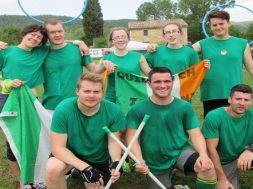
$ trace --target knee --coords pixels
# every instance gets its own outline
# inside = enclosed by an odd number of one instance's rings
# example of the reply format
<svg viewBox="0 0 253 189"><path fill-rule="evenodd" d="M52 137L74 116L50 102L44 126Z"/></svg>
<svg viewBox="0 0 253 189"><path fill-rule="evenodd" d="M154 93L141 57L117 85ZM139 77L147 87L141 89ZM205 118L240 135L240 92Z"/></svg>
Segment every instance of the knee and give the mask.
<svg viewBox="0 0 253 189"><path fill-rule="evenodd" d="M48 161L46 168L46 181L49 182L57 182L60 178L64 176L64 171L58 166L52 162Z"/></svg>
<svg viewBox="0 0 253 189"><path fill-rule="evenodd" d="M210 169L202 171L199 171L198 173L198 177L208 180L213 180L217 178L216 173L214 168L210 168Z"/></svg>

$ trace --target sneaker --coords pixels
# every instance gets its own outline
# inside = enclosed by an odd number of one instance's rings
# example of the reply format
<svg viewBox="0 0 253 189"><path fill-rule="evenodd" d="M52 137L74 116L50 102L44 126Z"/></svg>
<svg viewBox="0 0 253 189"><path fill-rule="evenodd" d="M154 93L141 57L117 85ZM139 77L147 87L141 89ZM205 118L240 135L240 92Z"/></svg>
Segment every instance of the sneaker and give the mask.
<svg viewBox="0 0 253 189"><path fill-rule="evenodd" d="M33 189L33 184L20 184L20 189Z"/></svg>
<svg viewBox="0 0 253 189"><path fill-rule="evenodd" d="M47 189L46 185L43 183L36 183L38 184L34 184L33 187L35 189Z"/></svg>

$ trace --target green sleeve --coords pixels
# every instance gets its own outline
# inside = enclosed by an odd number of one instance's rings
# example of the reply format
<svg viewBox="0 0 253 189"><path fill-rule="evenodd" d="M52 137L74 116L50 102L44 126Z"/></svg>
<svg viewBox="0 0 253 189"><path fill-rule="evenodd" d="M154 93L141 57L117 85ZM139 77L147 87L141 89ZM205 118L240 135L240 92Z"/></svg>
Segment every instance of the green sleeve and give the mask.
<svg viewBox="0 0 253 189"><path fill-rule="evenodd" d="M154 66L154 53L146 53L145 55L145 59L146 59L150 67L153 68Z"/></svg>
<svg viewBox="0 0 253 189"><path fill-rule="evenodd" d="M183 118L184 126L186 130L190 130L196 128L198 128L200 125L200 123L197 117L191 104L187 102L184 102L188 104L184 107L184 111L185 113Z"/></svg>
<svg viewBox="0 0 253 189"><path fill-rule="evenodd" d="M110 125L109 126L110 130L113 132L121 131L125 129L125 119L123 114L121 110L117 107L116 111L113 112L113 114L114 116L112 121Z"/></svg>
<svg viewBox="0 0 253 189"><path fill-rule="evenodd" d="M134 109L131 109L128 113L126 117L126 121L127 125L128 128L137 129L138 129L138 127L141 122L143 118L140 118L140 117Z"/></svg>
<svg viewBox="0 0 253 189"><path fill-rule="evenodd" d="M82 59L82 65L84 66L89 64L93 61L90 55L85 55L87 56L83 56Z"/></svg>
<svg viewBox="0 0 253 189"><path fill-rule="evenodd" d="M61 109L57 108L56 108L54 112L51 124L51 131L55 132L56 133L61 133L59 134L67 133L67 124L68 126L66 118L67 117Z"/></svg>
<svg viewBox="0 0 253 189"><path fill-rule="evenodd" d="M206 117L203 124L202 131L203 134L205 138L209 139L210 138L219 138L219 125L217 121L217 118L216 120L212 118L212 114L209 113Z"/></svg>
<svg viewBox="0 0 253 189"><path fill-rule="evenodd" d="M0 70L4 69L3 68L4 60L4 50L0 50Z"/></svg>
<svg viewBox="0 0 253 189"><path fill-rule="evenodd" d="M190 62L190 66L191 66L199 62L200 60L199 56L195 50L193 50Z"/></svg>

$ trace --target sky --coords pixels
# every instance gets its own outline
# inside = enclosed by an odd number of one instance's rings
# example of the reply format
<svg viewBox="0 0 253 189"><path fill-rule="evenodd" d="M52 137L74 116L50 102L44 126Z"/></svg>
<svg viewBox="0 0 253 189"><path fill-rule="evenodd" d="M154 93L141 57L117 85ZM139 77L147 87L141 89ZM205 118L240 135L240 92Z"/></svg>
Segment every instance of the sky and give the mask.
<svg viewBox="0 0 253 189"><path fill-rule="evenodd" d="M80 14L84 4L84 0L25 0L0 0L0 15L24 15L24 14L18 4L19 1L26 12L30 15L42 15L46 14L55 15L62 15L75 17ZM104 20L108 20L111 19L115 20L120 19L136 19L136 11L141 4L145 2L152 2L152 0L99 0L102 10ZM237 4L244 6L250 9L251 11L245 9L237 6L231 11L229 11L231 15L231 21L240 21L253 20L253 0L237 0L236 3Z"/></svg>

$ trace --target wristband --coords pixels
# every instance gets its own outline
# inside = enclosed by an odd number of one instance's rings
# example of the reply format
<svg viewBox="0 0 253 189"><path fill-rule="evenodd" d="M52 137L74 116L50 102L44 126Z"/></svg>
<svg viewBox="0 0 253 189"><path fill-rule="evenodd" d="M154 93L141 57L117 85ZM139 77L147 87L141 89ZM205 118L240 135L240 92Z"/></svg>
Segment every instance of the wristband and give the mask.
<svg viewBox="0 0 253 189"><path fill-rule="evenodd" d="M253 152L253 144L249 145L244 148L245 150L249 150L249 151Z"/></svg>
<svg viewBox="0 0 253 189"><path fill-rule="evenodd" d="M10 93L12 89L12 86L13 80L7 79L3 81L2 86L2 93Z"/></svg>
<svg viewBox="0 0 253 189"><path fill-rule="evenodd" d="M101 177L97 169L93 168L92 166L88 166L88 167L81 171L81 175L84 181L84 182L91 183L99 182L100 177Z"/></svg>
<svg viewBox="0 0 253 189"><path fill-rule="evenodd" d="M116 169L117 165L118 167L119 161L114 161L111 165L110 169ZM123 172L123 168L121 166L119 170L120 174L124 173Z"/></svg>

